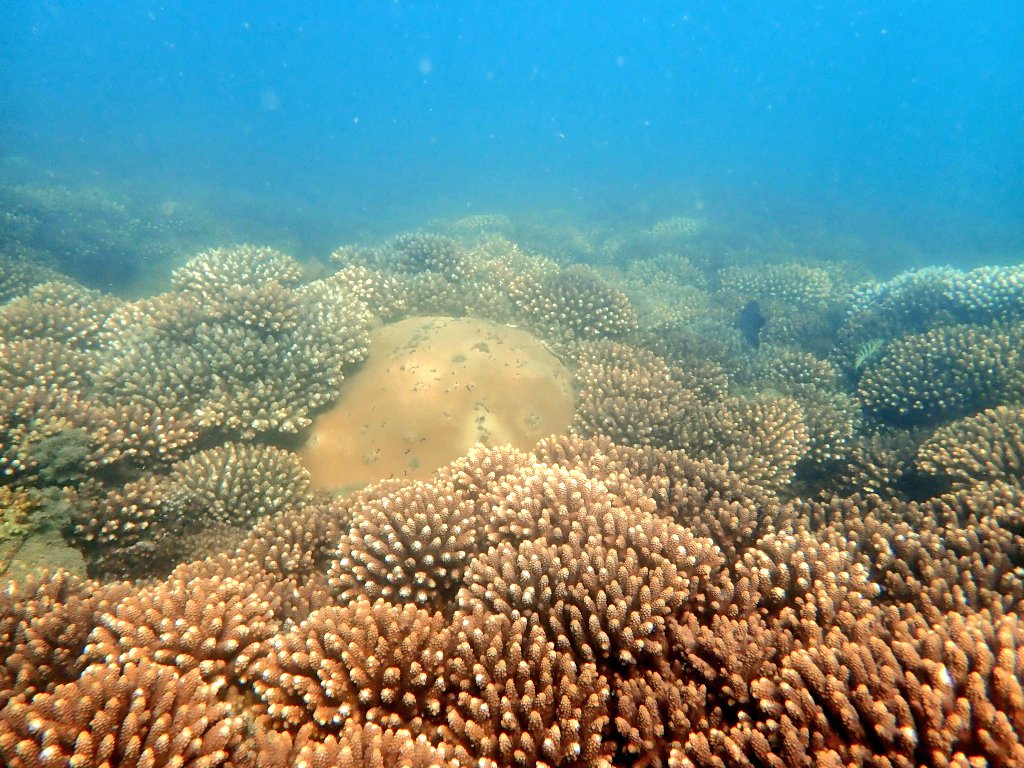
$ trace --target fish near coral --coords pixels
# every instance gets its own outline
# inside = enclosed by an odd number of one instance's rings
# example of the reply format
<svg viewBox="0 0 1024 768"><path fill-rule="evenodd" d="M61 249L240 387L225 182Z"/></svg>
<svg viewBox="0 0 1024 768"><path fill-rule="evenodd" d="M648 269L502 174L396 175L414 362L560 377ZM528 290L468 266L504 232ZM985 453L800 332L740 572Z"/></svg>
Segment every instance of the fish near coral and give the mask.
<svg viewBox="0 0 1024 768"><path fill-rule="evenodd" d="M755 300L750 300L738 314L736 324L748 344L755 349L760 346L760 331L766 325L767 320L762 313L759 303Z"/></svg>

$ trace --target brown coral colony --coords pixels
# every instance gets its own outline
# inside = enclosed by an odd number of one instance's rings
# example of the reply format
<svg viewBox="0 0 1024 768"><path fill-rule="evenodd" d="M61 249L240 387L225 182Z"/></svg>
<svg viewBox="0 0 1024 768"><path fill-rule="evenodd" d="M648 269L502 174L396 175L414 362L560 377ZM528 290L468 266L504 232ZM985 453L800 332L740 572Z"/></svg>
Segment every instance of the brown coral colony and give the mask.
<svg viewBox="0 0 1024 768"><path fill-rule="evenodd" d="M678 217L622 238L589 241L586 259L511 238L512 222L475 216L445 227L333 252L334 269L315 273L276 248L245 246L204 250L175 270L167 292L131 301L88 290L57 275L10 270L0 316L0 568L11 578L0 592L0 765L296 768L368 766L669 766L676 768L1024 766L1024 269L1011 267L911 272L888 281L866 280L842 262L753 261L746 250L727 255L698 239L702 222ZM754 300L768 319L756 350L745 342L734 316ZM70 554L66 568L32 571L25 558L37 540ZM629 267L609 267L628 245Z"/></svg>

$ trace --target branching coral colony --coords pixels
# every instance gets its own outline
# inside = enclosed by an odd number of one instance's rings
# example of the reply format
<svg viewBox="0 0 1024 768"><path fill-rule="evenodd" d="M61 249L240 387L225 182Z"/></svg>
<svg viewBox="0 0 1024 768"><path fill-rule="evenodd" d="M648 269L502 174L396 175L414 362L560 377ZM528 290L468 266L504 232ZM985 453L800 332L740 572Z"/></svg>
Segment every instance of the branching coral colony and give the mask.
<svg viewBox="0 0 1024 768"><path fill-rule="evenodd" d="M880 284L841 262L754 261L746 251L725 254L702 227L656 227L619 239L549 236L558 260L509 239L516 228L506 219L474 217L440 231L335 251L336 273L313 280L284 252L249 246L204 251L175 272L171 291L135 302L112 298L20 264L1 284L11 297L0 309L0 470L4 541L26 539L35 525L57 526L87 572L49 571L10 582L0 594L0 762L12 766L252 766L675 766L679 767L1024 766L1024 565L1021 329L1024 325L1024 269L922 270ZM294 448L364 358L370 329L416 315L472 316L528 330L573 370L576 412L569 431L528 446L476 445L426 479L387 478L344 496L315 492ZM752 300L767 317L759 349L746 347L733 317ZM627 249L634 255L628 267L608 266ZM574 248L592 263L569 263Z"/></svg>

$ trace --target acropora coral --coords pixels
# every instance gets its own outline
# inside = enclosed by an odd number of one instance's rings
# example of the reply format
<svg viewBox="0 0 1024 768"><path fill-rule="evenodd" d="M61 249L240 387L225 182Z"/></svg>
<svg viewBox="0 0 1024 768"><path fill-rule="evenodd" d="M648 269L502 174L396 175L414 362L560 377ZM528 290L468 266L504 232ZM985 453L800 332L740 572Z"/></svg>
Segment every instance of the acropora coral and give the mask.
<svg viewBox="0 0 1024 768"><path fill-rule="evenodd" d="M337 249L333 274L314 273L282 250L250 245L204 249L174 269L168 291L130 301L90 290L56 275L13 270L0 320L0 535L16 540L40 513L40 500L64 505L63 538L85 557L88 578L57 569L23 577L0 590L0 763L17 767L179 766L245 768L388 766L646 766L736 768L1024 765L1024 526L1020 268L927 269L852 287L855 268L713 243L703 220L677 218L622 234L471 217L446 228ZM463 387L472 439L411 477L370 471L366 486L333 494L311 484L302 443L317 430L341 429L353 443L390 420L397 430L384 450L419 448L412 416L376 396L402 378L401 392ZM565 405L560 433L512 446L492 426L558 387ZM750 349L735 326L735 312L753 299L764 309L764 344ZM444 398L406 400L439 432L456 432ZM456 328L469 345L413 356L441 328ZM341 428L323 416L349 393L363 400ZM559 374L517 387L533 359ZM408 329L386 354L369 340ZM859 347L879 337L886 344L859 360Z"/></svg>

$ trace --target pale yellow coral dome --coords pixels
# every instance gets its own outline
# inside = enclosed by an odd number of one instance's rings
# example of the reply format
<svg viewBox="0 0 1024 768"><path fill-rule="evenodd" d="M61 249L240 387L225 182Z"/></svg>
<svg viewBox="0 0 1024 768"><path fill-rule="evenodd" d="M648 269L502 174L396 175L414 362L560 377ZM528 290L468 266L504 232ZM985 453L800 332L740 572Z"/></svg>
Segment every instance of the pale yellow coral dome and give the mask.
<svg viewBox="0 0 1024 768"><path fill-rule="evenodd" d="M335 489L361 485L384 478L424 479L477 443L495 445L508 444L527 450L545 435L567 432L574 414L574 397L571 372L535 337L523 330L478 319L435 317L416 317L376 329L371 335L368 360L356 374L347 379L335 407L317 417L310 438L300 453L316 488Z"/></svg>

